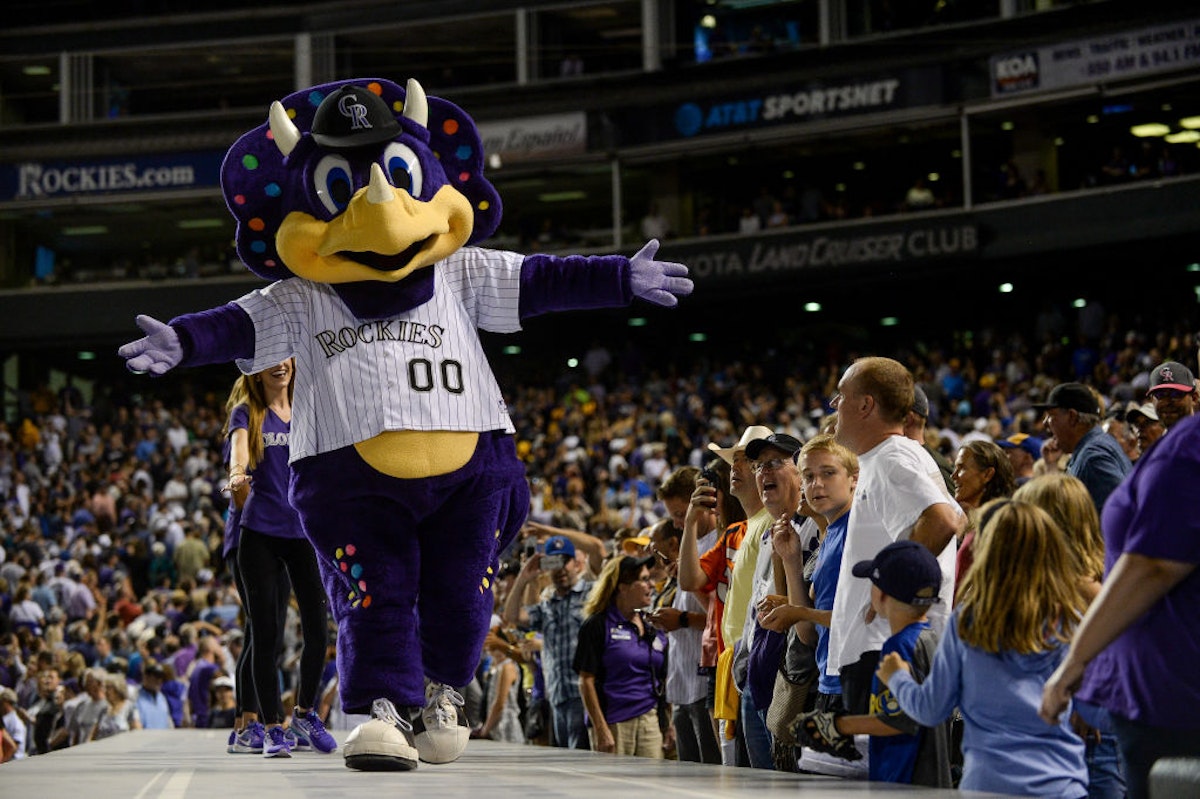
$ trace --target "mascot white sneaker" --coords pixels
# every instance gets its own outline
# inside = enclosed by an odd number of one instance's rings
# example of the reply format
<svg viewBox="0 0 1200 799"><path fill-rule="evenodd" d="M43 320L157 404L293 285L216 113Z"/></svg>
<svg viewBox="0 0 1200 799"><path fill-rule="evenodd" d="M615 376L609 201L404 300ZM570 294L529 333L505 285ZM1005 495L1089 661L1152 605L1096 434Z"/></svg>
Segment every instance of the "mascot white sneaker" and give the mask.
<svg viewBox="0 0 1200 799"><path fill-rule="evenodd" d="M465 702L462 696L451 687L440 683L431 682L426 689L427 703L413 723L415 734L415 744L421 760L428 763L439 764L452 762L458 758L466 748L470 735L470 729L464 708Z"/></svg>
<svg viewBox="0 0 1200 799"><path fill-rule="evenodd" d="M356 727L347 738L342 748L346 765L357 770L380 771L405 771L417 768L419 754L415 743L412 725L398 714L393 704L388 699L376 699L372 706L372 718Z"/></svg>

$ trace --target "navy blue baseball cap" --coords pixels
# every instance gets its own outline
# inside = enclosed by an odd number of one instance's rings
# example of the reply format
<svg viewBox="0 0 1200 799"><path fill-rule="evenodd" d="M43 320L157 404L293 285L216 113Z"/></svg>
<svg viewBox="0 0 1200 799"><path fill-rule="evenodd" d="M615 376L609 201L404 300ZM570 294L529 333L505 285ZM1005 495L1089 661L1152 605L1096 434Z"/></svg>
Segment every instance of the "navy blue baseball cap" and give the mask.
<svg viewBox="0 0 1200 799"><path fill-rule="evenodd" d="M899 601L916 606L930 606L941 600L938 594L942 581L942 572L937 560L925 546L910 540L902 540L890 544L881 550L873 559L859 562L853 566L852 573L855 577L868 578L883 592Z"/></svg>
<svg viewBox="0 0 1200 799"><path fill-rule="evenodd" d="M1041 456L1041 449L1043 442L1041 438L1022 433L1017 433L1005 438L996 439L995 444L1004 449L1010 449L1019 448L1029 453L1036 462Z"/></svg>
<svg viewBox="0 0 1200 799"><path fill-rule="evenodd" d="M544 555L564 555L569 559L575 557L576 551L574 546L570 540L562 536L551 536L546 541L544 547Z"/></svg>

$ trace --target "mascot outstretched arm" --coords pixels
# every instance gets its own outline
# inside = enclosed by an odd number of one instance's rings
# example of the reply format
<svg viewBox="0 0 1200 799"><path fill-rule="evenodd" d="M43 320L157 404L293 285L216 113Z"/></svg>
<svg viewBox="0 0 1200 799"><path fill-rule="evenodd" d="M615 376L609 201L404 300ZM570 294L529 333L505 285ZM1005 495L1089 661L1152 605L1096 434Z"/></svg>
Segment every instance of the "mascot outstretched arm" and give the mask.
<svg viewBox="0 0 1200 799"><path fill-rule="evenodd" d="M267 122L242 136L228 152L222 168L222 189L237 225L237 253L252 272L274 282L220 307L161 322L145 315L136 320L146 336L119 348L130 370L160 375L173 368L232 361L251 374L295 356L297 373L290 444L292 502L315 549L337 628L337 662L345 712L373 715L350 734L342 751L351 768L403 770L458 759L470 735L457 691L473 676L490 619L499 554L516 536L528 513L529 493L503 396L485 357L477 331L516 332L524 319L547 312L629 305L635 298L670 307L694 288L684 265L656 260L658 242L650 241L634 257L524 255L472 246L493 234L501 218L501 200L483 174L482 144L473 121L453 103L426 95L413 79L403 89L388 80L340 81L307 89L272 104Z"/></svg>

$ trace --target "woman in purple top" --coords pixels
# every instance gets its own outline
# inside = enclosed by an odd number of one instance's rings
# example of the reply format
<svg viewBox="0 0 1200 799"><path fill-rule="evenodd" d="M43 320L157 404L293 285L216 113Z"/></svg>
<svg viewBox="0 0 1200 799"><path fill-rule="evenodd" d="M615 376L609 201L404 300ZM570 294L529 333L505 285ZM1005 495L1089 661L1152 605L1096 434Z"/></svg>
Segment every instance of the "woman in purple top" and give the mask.
<svg viewBox="0 0 1200 799"><path fill-rule="evenodd" d="M259 720L261 713L251 671L251 657L254 639L252 626L247 623L243 632L243 642L237 658L235 672L235 721L227 745L227 752L234 754L243 753L262 754L265 729ZM249 480L240 481L236 491L227 486L226 493L230 499L225 521L222 556L232 577L243 609L248 606L247 591L238 556L241 533L241 512L250 492ZM227 421L222 432L223 445L222 462L231 469L232 446L230 422L235 409L248 403L245 379L237 379L225 404ZM285 624L290 585L285 571L280 577L286 582L277 593L277 622L281 627Z"/></svg>
<svg viewBox="0 0 1200 799"><path fill-rule="evenodd" d="M297 514L288 501L290 424L295 370L290 359L273 368L239 378L233 393L246 397L231 410L228 425L231 454L228 489L233 497L246 496L241 509L241 534L236 553L245 591L245 613L254 638L249 658L251 677L265 731L261 752L267 757L289 757L294 745L327 753L337 748L314 709L326 655L327 603L313 548L304 536ZM290 584L296 598L302 630L303 642L297 700L290 724L293 739L285 734L277 659L284 633L278 611L281 595L285 598Z"/></svg>
<svg viewBox="0 0 1200 799"><path fill-rule="evenodd" d="M1110 711L1122 754L1129 799L1144 799L1150 795L1150 772L1155 762L1162 758L1194 756L1200 749L1200 683L1196 679L1196 663L1200 658L1200 545L1200 517L1189 509L1200 479L1200 414L1180 422L1140 457L1125 480L1111 493L1102 511L1106 572L1100 593L1090 605L1066 657L1045 686L1040 713L1045 721L1056 724L1076 690L1082 689ZM1100 656L1105 685L1093 685L1095 669L1087 666Z"/></svg>
<svg viewBox="0 0 1200 799"><path fill-rule="evenodd" d="M584 606L586 617L580 629L574 664L590 726L592 748L596 751L663 759L663 750L672 744L673 728L660 723L660 710L665 710L664 687L666 672L667 638L643 618L643 611L649 612L654 596L654 583L648 572L654 557L619 556L606 563Z"/></svg>

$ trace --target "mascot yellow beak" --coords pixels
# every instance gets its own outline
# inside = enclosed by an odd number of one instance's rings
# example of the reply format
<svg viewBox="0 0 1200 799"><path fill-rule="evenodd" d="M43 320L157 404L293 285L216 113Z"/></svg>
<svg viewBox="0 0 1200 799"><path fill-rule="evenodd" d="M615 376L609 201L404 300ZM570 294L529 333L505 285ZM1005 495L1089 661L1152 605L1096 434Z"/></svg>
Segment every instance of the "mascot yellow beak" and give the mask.
<svg viewBox="0 0 1200 799"><path fill-rule="evenodd" d="M343 213L326 223L304 212L293 212L284 219L276 235L277 250L287 267L298 276L320 282L333 284L359 281L398 282L419 268L428 266L461 248L469 238L473 229L473 215L468 199L447 183L427 203L391 186L379 164L372 164L369 184L357 191Z"/></svg>

